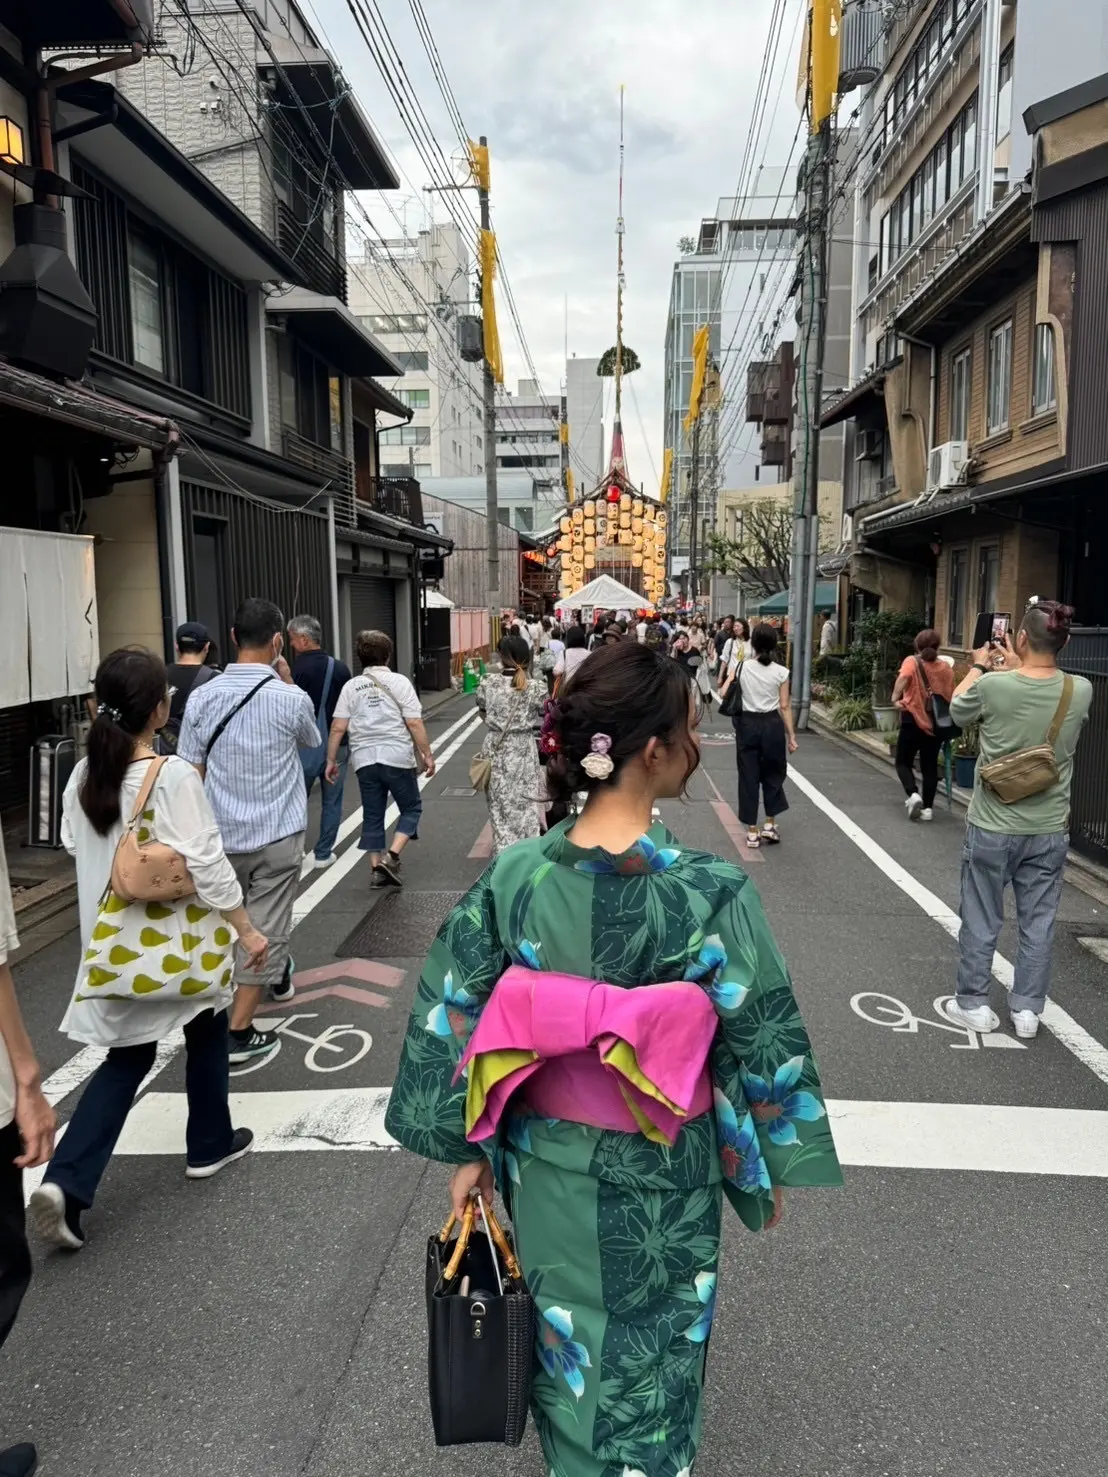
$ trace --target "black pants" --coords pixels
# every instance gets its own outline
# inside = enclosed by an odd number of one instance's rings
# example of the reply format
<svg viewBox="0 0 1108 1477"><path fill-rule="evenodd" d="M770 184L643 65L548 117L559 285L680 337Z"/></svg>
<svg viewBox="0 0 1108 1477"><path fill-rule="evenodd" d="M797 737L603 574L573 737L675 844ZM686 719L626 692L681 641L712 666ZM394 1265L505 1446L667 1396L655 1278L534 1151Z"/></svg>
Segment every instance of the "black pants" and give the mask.
<svg viewBox="0 0 1108 1477"><path fill-rule="evenodd" d="M938 761L943 741L935 735L924 732L909 714L903 713L896 751L896 769L907 797L920 792L925 810L932 808L938 787ZM917 787L913 765L918 752L923 786Z"/></svg>
<svg viewBox="0 0 1108 1477"><path fill-rule="evenodd" d="M12 1161L24 1151L20 1134L13 1123L0 1130L0 1346L2 1346L13 1324L31 1277L31 1258L25 1232L22 1172Z"/></svg>
<svg viewBox="0 0 1108 1477"><path fill-rule="evenodd" d="M735 720L739 777L739 813L741 821L750 828L757 827L759 811L759 789L766 817L778 817L790 808L783 789L787 773L786 730L780 712L776 710L768 713L744 713Z"/></svg>

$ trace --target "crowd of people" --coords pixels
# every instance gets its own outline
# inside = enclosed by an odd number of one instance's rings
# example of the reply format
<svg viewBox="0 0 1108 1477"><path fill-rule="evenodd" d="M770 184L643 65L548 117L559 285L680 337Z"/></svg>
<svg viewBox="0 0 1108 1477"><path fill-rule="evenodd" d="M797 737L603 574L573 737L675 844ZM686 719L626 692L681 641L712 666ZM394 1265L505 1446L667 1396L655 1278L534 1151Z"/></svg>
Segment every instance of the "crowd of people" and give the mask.
<svg viewBox="0 0 1108 1477"><path fill-rule="evenodd" d="M684 795L700 760L700 719L715 698L735 728L740 814L750 848L779 843L788 758L798 748L778 628L768 623L599 612L591 622L522 621L509 611L494 670L475 693L485 730L481 753L494 861L441 932L424 968L388 1114L389 1132L412 1151L451 1163L454 1214L499 1188L509 1199L523 1268L545 1267L545 1301L559 1317L541 1336L533 1406L546 1454L582 1477L640 1468L659 1425L685 1468L694 1460L724 1194L752 1230L780 1221L783 1188L841 1182L814 1061L787 974L754 892L737 864L685 847L653 818L654 801ZM357 636L358 676L324 649L321 623L248 598L234 615L235 662L215 672L204 626L181 626L173 666L138 648L114 651L99 664L87 750L63 794L63 841L76 863L83 959L61 1029L74 1041L106 1051L59 1138L6 964L17 943L6 865L0 845L0 1344L9 1332L30 1277L21 1171L46 1166L29 1206L44 1241L75 1253L85 1244L84 1219L160 1041L181 1031L186 1049L186 1176L209 1179L250 1150L253 1134L230 1118L229 1067L273 1052L278 1039L253 1023L262 1000L293 998L292 911L305 854L308 792L318 780L323 792L314 866L333 864L348 766L356 772L373 887L401 887L403 849L419 835L421 778L436 771L419 699L382 631ZM1020 941L1008 1007L1017 1036L1034 1038L1048 998L1053 930L1062 888L1073 755L1092 702L1092 684L1059 668L1074 612L1050 601L1032 602L1015 637L984 646L958 684L932 629L921 632L897 679L897 767L912 820L933 815L939 752L950 724L980 726L981 764L963 850L958 977L951 1018L982 1034L1000 1026L988 998L1007 885L1014 889ZM689 1271L682 1246L663 1244L650 1289L628 1289L605 1247L593 1183L599 1172L608 1220L663 1226L673 1215L698 1242L695 1324L682 1313ZM703 940L678 985L657 986L643 1010L665 1012L665 1032L650 1029L622 1088L618 1053L580 1052L589 990L601 990L614 1023L634 985L671 978L689 939ZM658 1404L641 1379L602 1380L597 1338L619 1328L668 1375ZM559 1378L595 1405L599 1420L585 1428L556 1393ZM609 1131L635 1136L636 1156L597 1170ZM0 1452L3 1477L34 1471L33 1446ZM560 1026L532 1040L530 1003L542 995ZM757 1023L770 1012L790 1041L787 1063ZM527 1062L509 1117L497 1078ZM390 842L384 821L390 796L398 814ZM609 1433L602 1454L592 1446L598 1423ZM674 1340L698 1356L672 1361ZM647 1040L667 1042L655 1061Z"/></svg>

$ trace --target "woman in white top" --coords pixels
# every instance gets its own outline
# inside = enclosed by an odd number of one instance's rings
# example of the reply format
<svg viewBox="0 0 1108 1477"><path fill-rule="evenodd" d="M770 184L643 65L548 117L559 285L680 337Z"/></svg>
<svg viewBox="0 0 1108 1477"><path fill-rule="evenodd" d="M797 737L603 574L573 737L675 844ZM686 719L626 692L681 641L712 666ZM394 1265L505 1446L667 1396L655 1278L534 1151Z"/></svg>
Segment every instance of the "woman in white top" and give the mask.
<svg viewBox="0 0 1108 1477"><path fill-rule="evenodd" d="M556 692L561 690L565 683L589 655L588 642L588 635L584 626L576 623L568 628L565 638L565 647L560 670L556 670L557 683Z"/></svg>
<svg viewBox="0 0 1108 1477"><path fill-rule="evenodd" d="M734 717L739 775L739 815L747 830L747 846L756 849L764 843L777 844L781 839L775 820L789 808L783 787L787 774L787 753L796 753L797 746L790 699L789 670L775 660L778 637L775 627L762 623L754 628L751 643L755 659L741 659L733 666L720 695L725 697L732 682L739 681L743 710ZM765 825L758 833L759 791L764 805Z"/></svg>
<svg viewBox="0 0 1108 1477"><path fill-rule="evenodd" d="M154 1063L158 1042L183 1029L187 1054L186 1176L206 1179L249 1150L254 1135L245 1127L233 1131L228 1104L228 1009L234 996L229 967L218 995L187 996L178 988L187 965L165 950L178 941L183 952L229 947L231 933L208 915L217 910L235 932L251 969L263 965L268 942L251 924L243 905L242 889L228 859L197 769L174 755L161 763L138 838L158 841L176 850L186 861L196 893L172 903L144 905L149 924L141 933L142 967L159 995L79 999L76 992L60 1027L72 1040L108 1050L106 1059L90 1079L30 1205L41 1235L49 1243L77 1251L85 1243L80 1216L91 1204L140 1085ZM76 766L63 797L62 841L76 861L81 934L86 951L103 932L123 932L98 921L100 901L109 887L116 850L154 756L154 737L168 719L167 670L152 652L124 648L105 657L95 677L96 716L89 732L87 757ZM129 963L137 954L119 946Z"/></svg>
<svg viewBox="0 0 1108 1477"><path fill-rule="evenodd" d="M733 622L732 634L725 643L721 653L721 669L726 679L732 676L741 661L749 660L753 654L750 638L750 626L744 618L736 617Z"/></svg>
<svg viewBox="0 0 1108 1477"><path fill-rule="evenodd" d="M332 783L339 776L338 752L344 735L349 734L350 761L356 772L363 803L363 824L359 847L370 854L373 887L401 885L401 853L408 841L417 838L422 806L417 764L417 754L429 779L436 770L418 696L408 678L388 668L394 650L391 638L381 631L362 631L355 640L356 656L364 672L344 686L336 705L329 736L326 777ZM391 795L399 813L391 847L386 849L385 808Z"/></svg>

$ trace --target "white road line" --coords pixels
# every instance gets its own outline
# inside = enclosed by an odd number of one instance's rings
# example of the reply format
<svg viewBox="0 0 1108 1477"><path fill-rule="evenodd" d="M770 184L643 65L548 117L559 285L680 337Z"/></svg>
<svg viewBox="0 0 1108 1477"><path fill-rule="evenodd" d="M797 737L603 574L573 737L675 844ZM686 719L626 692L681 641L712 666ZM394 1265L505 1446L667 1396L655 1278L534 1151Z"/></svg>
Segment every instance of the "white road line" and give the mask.
<svg viewBox="0 0 1108 1477"><path fill-rule="evenodd" d="M847 1166L1108 1178L1108 1112L1007 1106L832 1100L827 1105L841 1163ZM383 1127L390 1089L354 1088L311 1091L276 1091L231 1093L232 1120L255 1131L255 1149L261 1152L344 1150L354 1152L382 1151L397 1147ZM184 1094L151 1093L138 1102L128 1119L116 1153L128 1155L182 1155L188 1103Z"/></svg>
<svg viewBox="0 0 1108 1477"><path fill-rule="evenodd" d="M437 754L454 733L466 725L472 725L475 712L471 709L432 741L432 751ZM357 809L342 822L336 837L336 847L339 846L360 828L362 819L361 810ZM314 856L309 852L304 859L301 870L302 879L314 870Z"/></svg>
<svg viewBox="0 0 1108 1477"><path fill-rule="evenodd" d="M294 930L354 868L365 854L356 846L351 846L338 860L299 895L294 906L292 926ZM469 727L457 735L447 748L436 756L436 775L462 745L466 743L481 721L480 714L469 715ZM399 812L393 803L385 813L385 830L396 822ZM429 781L425 775L419 778L419 788L424 789ZM359 826L362 818L360 813L353 818Z"/></svg>
<svg viewBox="0 0 1108 1477"><path fill-rule="evenodd" d="M868 858L891 881L953 938L957 940L960 928L960 916L903 867L855 822L832 802L791 764L788 776L797 786ZM1047 1001L1041 1023L1073 1054L1103 1081L1108 1083L1108 1048L1097 1040L1054 1001ZM1009 992L1014 986L1014 966L998 952L993 957L992 976Z"/></svg>

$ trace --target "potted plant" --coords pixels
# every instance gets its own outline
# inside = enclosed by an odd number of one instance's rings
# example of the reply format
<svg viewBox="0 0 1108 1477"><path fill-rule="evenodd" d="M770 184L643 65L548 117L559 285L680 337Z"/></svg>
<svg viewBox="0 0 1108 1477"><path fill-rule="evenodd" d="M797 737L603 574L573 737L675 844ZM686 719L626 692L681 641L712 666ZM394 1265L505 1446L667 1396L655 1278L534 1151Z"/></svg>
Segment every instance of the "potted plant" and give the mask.
<svg viewBox="0 0 1108 1477"><path fill-rule="evenodd" d="M969 790L973 789L975 782L975 772L979 754L979 730L977 724L971 724L961 732L954 745L955 782L960 788Z"/></svg>
<svg viewBox="0 0 1108 1477"><path fill-rule="evenodd" d="M900 722L899 711L893 706L891 695L901 663L912 651L916 635L922 626L922 618L913 612L889 611L869 611L860 617L856 625L854 642L842 665L857 681L868 676L868 686L874 723L884 734L895 734Z"/></svg>

